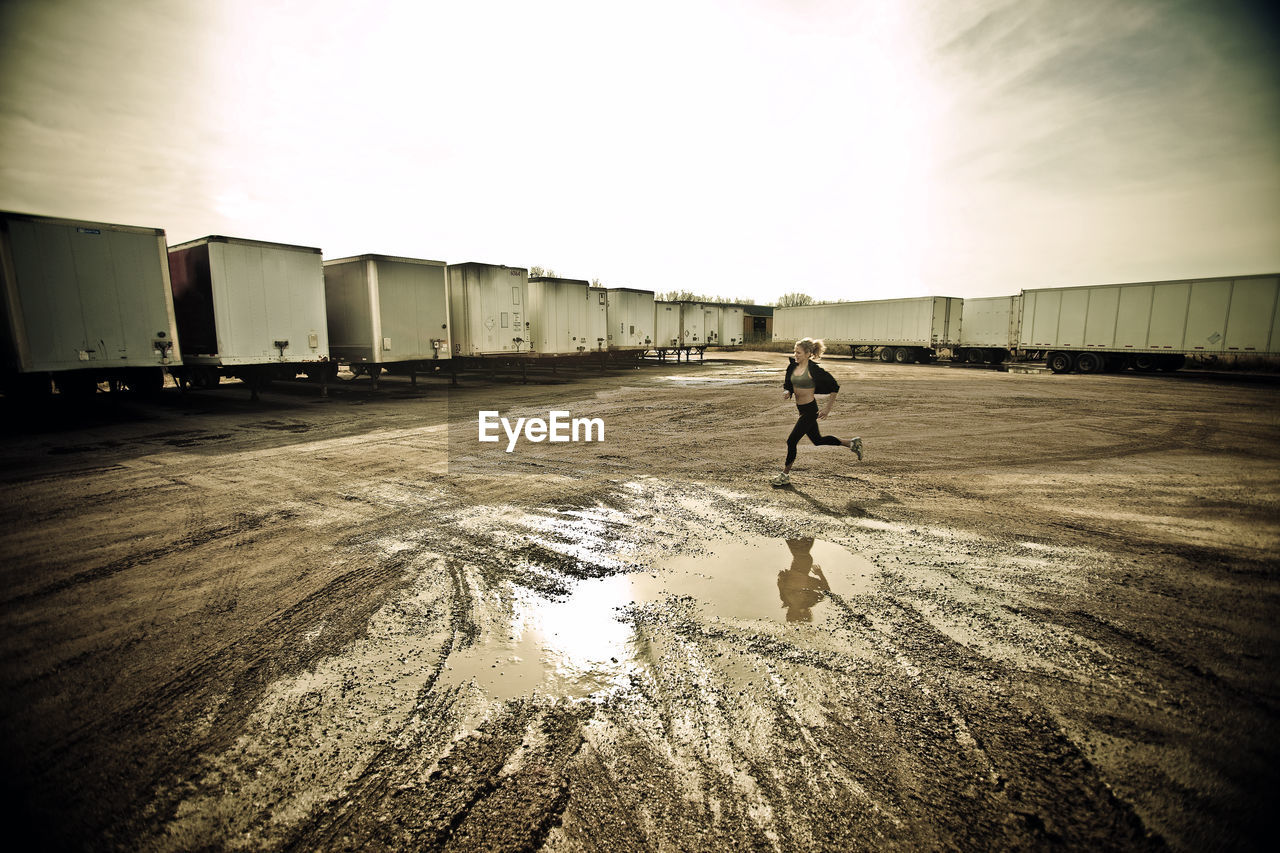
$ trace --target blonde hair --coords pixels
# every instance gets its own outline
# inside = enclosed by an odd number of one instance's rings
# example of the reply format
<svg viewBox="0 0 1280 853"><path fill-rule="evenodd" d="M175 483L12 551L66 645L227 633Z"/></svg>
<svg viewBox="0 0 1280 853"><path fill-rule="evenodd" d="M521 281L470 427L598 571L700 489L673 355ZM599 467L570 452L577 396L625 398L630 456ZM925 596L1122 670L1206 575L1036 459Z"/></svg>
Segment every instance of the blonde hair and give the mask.
<svg viewBox="0 0 1280 853"><path fill-rule="evenodd" d="M825 351L825 344L823 340L806 337L796 342L796 345L802 348L808 354L810 359L819 360Z"/></svg>

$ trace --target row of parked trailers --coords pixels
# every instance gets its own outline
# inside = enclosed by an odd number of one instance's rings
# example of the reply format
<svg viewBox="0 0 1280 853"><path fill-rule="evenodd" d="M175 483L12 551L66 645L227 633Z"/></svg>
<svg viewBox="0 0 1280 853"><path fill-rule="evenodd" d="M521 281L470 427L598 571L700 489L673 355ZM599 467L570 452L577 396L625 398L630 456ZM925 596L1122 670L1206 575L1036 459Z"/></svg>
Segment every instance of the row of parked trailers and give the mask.
<svg viewBox="0 0 1280 853"><path fill-rule="evenodd" d="M372 255L326 260L317 248L213 236L169 247L162 230L0 212L0 272L4 283L0 327L5 391L47 389L51 377L63 391L93 391L101 381L139 389L160 387L166 369L186 384L212 385L223 376L238 376L256 387L264 380L309 375L326 382L342 363L376 377L382 369L434 370L471 361L518 361L592 353L699 352L708 346L740 344L744 330L742 308L689 302L655 302L653 292L629 288L597 288L582 280L529 276L525 268ZM929 297L780 308L774 312L774 340L789 341L808 336L888 361L954 360L996 363L1012 358L1043 357L1055 372L1179 368L1188 354L1280 354L1280 275L1025 290L1015 296L972 299Z"/></svg>
<svg viewBox="0 0 1280 853"><path fill-rule="evenodd" d="M808 336L825 340L829 348L847 346L853 356L862 354L900 363L933 361L942 358L971 363L999 363L1012 359L1043 359L1052 371L1089 373L1130 368L1142 371L1179 369L1190 355L1280 355L1280 274L1186 280L1028 289L1017 295L985 298L929 297L816 305L777 309L774 313L774 341L785 342Z"/></svg>
<svg viewBox="0 0 1280 853"><path fill-rule="evenodd" d="M307 375L327 382L342 363L376 378L382 370L433 371L471 361L505 362L611 353L699 351L709 345L742 343L743 316L741 307L655 302L653 291L595 287L583 280L529 276L526 268L480 263L447 264L440 261L372 254L327 260L318 249L216 235L168 247L164 230L0 212L0 270L4 284L0 333L3 337L4 383L8 391L48 389L50 377L63 391L91 392L102 382L138 389L159 388L167 370L184 383L209 387L225 376L241 377L256 388L266 380Z"/></svg>

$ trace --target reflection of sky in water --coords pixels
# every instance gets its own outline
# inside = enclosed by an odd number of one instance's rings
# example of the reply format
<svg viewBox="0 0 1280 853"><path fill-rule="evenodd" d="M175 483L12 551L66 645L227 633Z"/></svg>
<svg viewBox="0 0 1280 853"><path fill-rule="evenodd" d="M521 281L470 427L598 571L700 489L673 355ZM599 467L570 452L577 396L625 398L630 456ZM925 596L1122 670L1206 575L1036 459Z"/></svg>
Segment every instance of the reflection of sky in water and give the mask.
<svg viewBox="0 0 1280 853"><path fill-rule="evenodd" d="M633 604L657 603L671 596L684 596L705 619L793 621L821 625L835 612L824 590L843 596L869 592L878 570L870 562L833 543L808 540L783 540L747 536L710 543L705 553L683 555L663 562L651 571L576 581L569 595L556 601L522 589L514 602L509 633L450 656L441 680L445 684L473 683L494 699L505 700L536 692L559 697L580 698L621 685L636 666L635 633L619 611Z"/></svg>
<svg viewBox="0 0 1280 853"><path fill-rule="evenodd" d="M579 560L588 561L601 566L617 568L622 566L617 554L611 553L610 548L613 539L611 525L629 526L633 523L630 517L619 511L601 507L588 510L568 510L560 512L553 516L529 515L521 519L523 525L543 535L530 537L530 541Z"/></svg>

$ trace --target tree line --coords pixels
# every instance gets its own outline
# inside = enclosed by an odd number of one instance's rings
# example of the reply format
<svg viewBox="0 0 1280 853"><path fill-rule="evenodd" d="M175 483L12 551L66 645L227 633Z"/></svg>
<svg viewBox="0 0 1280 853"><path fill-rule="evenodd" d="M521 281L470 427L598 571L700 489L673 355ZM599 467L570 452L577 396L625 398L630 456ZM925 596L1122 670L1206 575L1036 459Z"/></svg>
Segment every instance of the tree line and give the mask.
<svg viewBox="0 0 1280 853"><path fill-rule="evenodd" d="M754 300L747 298L731 298L694 293L688 290L673 290L655 294L655 301L670 302L697 302L711 304L757 304ZM776 307L791 307L815 304L825 304L804 293L794 292L785 294L772 304ZM529 268L529 277L539 277L556 278L557 274L553 269L535 265ZM592 287L601 287L605 286L597 277L590 281Z"/></svg>
<svg viewBox="0 0 1280 853"><path fill-rule="evenodd" d="M678 301L698 302L710 304L759 304L750 298L736 299L699 294L686 290L674 290L663 293L655 294L655 301L673 302ZM778 307L791 307L814 304L822 304L806 294L797 292L785 294L773 303L766 303Z"/></svg>

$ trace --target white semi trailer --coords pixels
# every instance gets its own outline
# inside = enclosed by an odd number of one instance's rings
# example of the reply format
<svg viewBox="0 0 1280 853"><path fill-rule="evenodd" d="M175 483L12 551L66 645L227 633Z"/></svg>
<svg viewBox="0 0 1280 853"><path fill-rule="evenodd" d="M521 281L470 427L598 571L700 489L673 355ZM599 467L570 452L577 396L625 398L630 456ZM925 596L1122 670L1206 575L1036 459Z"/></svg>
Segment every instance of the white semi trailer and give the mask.
<svg viewBox="0 0 1280 853"><path fill-rule="evenodd" d="M50 392L51 380L63 394L93 394L100 382L141 391L161 389L164 369L181 363L166 255L165 231L158 229L0 212L0 277L3 281L3 298L0 302L0 379L7 394Z"/></svg>
<svg viewBox="0 0 1280 853"><path fill-rule="evenodd" d="M676 348L683 345L683 328L681 322L681 309L682 303L655 301L655 348Z"/></svg>
<svg viewBox="0 0 1280 853"><path fill-rule="evenodd" d="M1017 344L1022 296L969 298L964 300L959 342L954 352L954 360L977 364L1000 364L1008 359Z"/></svg>
<svg viewBox="0 0 1280 853"><path fill-rule="evenodd" d="M368 254L324 261L325 302L331 359L349 365L354 373L367 373L376 384L381 370L390 365L408 366L410 370L428 369L451 357L446 264L441 261Z"/></svg>
<svg viewBox="0 0 1280 853"><path fill-rule="evenodd" d="M1047 365L1056 373L1075 371L1086 373L1129 367L1142 371L1179 369L1189 355L1220 354L1280 355L1280 274L1272 274L1075 287L1024 289L1017 346L1021 351L1044 351Z"/></svg>
<svg viewBox="0 0 1280 853"><path fill-rule="evenodd" d="M607 344L610 350L646 350L656 345L654 292L630 288L606 288L607 326Z"/></svg>
<svg viewBox="0 0 1280 853"><path fill-rule="evenodd" d="M931 296L927 297L826 304L779 308L774 311L773 336L774 342L788 342L807 337L823 339L830 350L842 346L849 346L851 354L875 354L882 360L900 363L925 362L944 354L952 355L959 342L964 300L956 297Z"/></svg>
<svg viewBox="0 0 1280 853"><path fill-rule="evenodd" d="M530 348L530 327L527 313L528 293L528 269L474 262L467 262L447 266L451 327L454 355L466 357L528 355Z"/></svg>
<svg viewBox="0 0 1280 853"><path fill-rule="evenodd" d="M538 355L569 355L605 349L605 336L602 323L603 317L597 318L598 310L604 308L603 294L597 295L590 286L589 281L537 276L528 279L528 314L533 351Z"/></svg>
<svg viewBox="0 0 1280 853"><path fill-rule="evenodd" d="M169 247L168 263L177 323L184 350L183 377L198 387L216 385L222 375L243 379L255 393L271 379L291 379L301 373L326 382L333 369L329 354L321 249L214 235Z"/></svg>
<svg viewBox="0 0 1280 853"><path fill-rule="evenodd" d="M655 320L656 334L654 348L680 349L689 348L703 348L709 343L708 331L714 335L718 324L718 307L698 302L673 301L669 302L655 302ZM709 330L708 322L712 324Z"/></svg>
<svg viewBox="0 0 1280 853"><path fill-rule="evenodd" d="M719 323L717 332L716 343L722 346L732 346L742 344L744 339L744 309L739 306L721 305L719 309Z"/></svg>

